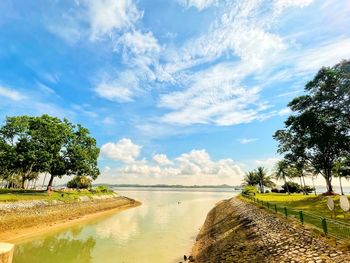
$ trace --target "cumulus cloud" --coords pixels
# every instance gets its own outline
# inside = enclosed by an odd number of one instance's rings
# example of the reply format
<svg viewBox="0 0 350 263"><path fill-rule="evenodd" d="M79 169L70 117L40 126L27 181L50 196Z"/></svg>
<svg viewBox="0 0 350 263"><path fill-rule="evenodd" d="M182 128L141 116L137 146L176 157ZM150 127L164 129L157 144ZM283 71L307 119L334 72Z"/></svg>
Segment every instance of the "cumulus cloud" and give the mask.
<svg viewBox="0 0 350 263"><path fill-rule="evenodd" d="M19 101L24 99L26 97L19 92L13 89L6 87L4 87L0 86L0 96L7 98L14 101Z"/></svg>
<svg viewBox="0 0 350 263"><path fill-rule="evenodd" d="M128 139L123 139L116 143L108 143L102 146L101 152L104 156L113 160L121 160L126 164L118 168L112 169L108 167L102 170L102 175L100 180L108 180L115 183L127 183L136 182L146 184L161 184L159 183L176 184L239 184L243 176L243 172L239 166L231 159L221 159L216 161L212 159L208 152L204 149L200 150L195 149L187 153L184 153L170 161L165 154L157 154L153 156L154 164L144 159L140 160L135 159L139 156L141 147L133 143Z"/></svg>
<svg viewBox="0 0 350 263"><path fill-rule="evenodd" d="M167 157L165 154L156 154L153 156L153 160L159 165L171 165L172 163Z"/></svg>
<svg viewBox="0 0 350 263"><path fill-rule="evenodd" d="M113 142L109 142L101 146L101 155L104 157L117 161L121 161L125 163L131 163L135 162L135 158L139 156L142 146L133 143L130 139L124 138L115 143Z"/></svg>

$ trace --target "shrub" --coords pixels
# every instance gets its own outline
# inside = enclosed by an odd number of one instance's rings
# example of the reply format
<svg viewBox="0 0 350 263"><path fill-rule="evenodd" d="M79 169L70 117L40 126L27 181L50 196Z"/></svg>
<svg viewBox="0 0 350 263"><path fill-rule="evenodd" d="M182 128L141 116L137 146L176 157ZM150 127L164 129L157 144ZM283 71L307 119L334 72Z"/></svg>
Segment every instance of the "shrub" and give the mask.
<svg viewBox="0 0 350 263"><path fill-rule="evenodd" d="M109 187L108 186L100 185L102 186L98 186L94 189L97 193L102 192L109 192Z"/></svg>
<svg viewBox="0 0 350 263"><path fill-rule="evenodd" d="M272 188L271 191L273 193L279 193L280 191L276 188Z"/></svg>
<svg viewBox="0 0 350 263"><path fill-rule="evenodd" d="M307 185L303 187L300 187L300 192L311 193L315 190L313 187Z"/></svg>
<svg viewBox="0 0 350 263"><path fill-rule="evenodd" d="M245 185L242 191L243 194L248 195L255 195L257 192L257 190L255 186L251 186L247 185L246 187Z"/></svg>
<svg viewBox="0 0 350 263"><path fill-rule="evenodd" d="M85 176L75 176L74 178L67 183L67 187L70 188L86 189L91 188L91 185L92 179L89 178Z"/></svg>
<svg viewBox="0 0 350 263"><path fill-rule="evenodd" d="M269 190L265 190L265 193L270 193L270 191Z"/></svg>
<svg viewBox="0 0 350 263"><path fill-rule="evenodd" d="M300 185L294 182L289 182L285 183L285 184L281 186L284 191L284 192L288 192L287 190L287 186L288 184L288 189L290 193L298 193L300 191L301 187Z"/></svg>

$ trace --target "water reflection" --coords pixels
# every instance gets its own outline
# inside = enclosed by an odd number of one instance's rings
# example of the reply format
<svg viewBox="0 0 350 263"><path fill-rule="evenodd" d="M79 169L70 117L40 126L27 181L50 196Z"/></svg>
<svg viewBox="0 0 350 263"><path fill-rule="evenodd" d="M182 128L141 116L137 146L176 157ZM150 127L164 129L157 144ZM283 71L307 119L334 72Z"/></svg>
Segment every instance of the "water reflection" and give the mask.
<svg viewBox="0 0 350 263"><path fill-rule="evenodd" d="M32 240L28 240L16 247L14 258L14 263L30 262L41 263L51 262L80 263L86 262L97 263L114 263L123 262L127 263L140 262L179 262L183 254L189 252L200 227L204 221L207 213L217 201L231 197L235 193L229 192L214 192L164 191L124 191L118 193L141 201L143 205L136 208L126 210L120 213L86 222L80 225L55 232Z"/></svg>
<svg viewBox="0 0 350 263"><path fill-rule="evenodd" d="M72 235L72 237L63 237L51 236L53 237L48 237L43 240L37 240L18 247L16 249L14 255L14 262L20 263L29 262L55 263L70 262L83 262L87 263L92 262L91 252L95 246L96 242L93 237L89 237L88 239L84 240L74 239Z"/></svg>

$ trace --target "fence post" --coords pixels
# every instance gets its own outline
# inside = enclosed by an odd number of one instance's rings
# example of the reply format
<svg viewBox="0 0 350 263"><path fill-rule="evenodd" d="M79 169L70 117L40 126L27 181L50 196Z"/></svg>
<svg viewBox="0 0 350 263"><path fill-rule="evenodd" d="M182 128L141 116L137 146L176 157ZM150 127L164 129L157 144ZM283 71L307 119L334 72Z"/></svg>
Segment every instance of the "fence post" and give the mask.
<svg viewBox="0 0 350 263"><path fill-rule="evenodd" d="M300 220L303 225L304 223L304 218L303 211L299 211Z"/></svg>
<svg viewBox="0 0 350 263"><path fill-rule="evenodd" d="M267 206L269 210L270 207L269 202L267 202Z"/></svg>
<svg viewBox="0 0 350 263"><path fill-rule="evenodd" d="M275 203L274 207L276 214L277 212L277 205Z"/></svg>
<svg viewBox="0 0 350 263"><path fill-rule="evenodd" d="M284 207L284 212L286 217L288 217L288 214L287 207Z"/></svg>
<svg viewBox="0 0 350 263"><path fill-rule="evenodd" d="M328 234L327 223L326 219L324 218L321 219L322 223L322 226L323 230L326 235Z"/></svg>

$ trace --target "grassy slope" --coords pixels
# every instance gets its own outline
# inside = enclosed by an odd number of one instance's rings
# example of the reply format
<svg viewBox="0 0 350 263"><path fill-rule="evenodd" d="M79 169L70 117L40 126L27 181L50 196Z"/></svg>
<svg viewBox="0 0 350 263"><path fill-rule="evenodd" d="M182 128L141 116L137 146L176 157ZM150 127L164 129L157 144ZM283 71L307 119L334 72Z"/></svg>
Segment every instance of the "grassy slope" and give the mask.
<svg viewBox="0 0 350 263"><path fill-rule="evenodd" d="M24 190L18 190L0 189L0 202L16 201L33 200L49 200L47 201L58 200L68 202L76 200L79 196L83 196L104 195L109 193L93 193L88 191L84 191L78 192L79 191L65 192L60 192L56 191L49 193L46 191Z"/></svg>
<svg viewBox="0 0 350 263"><path fill-rule="evenodd" d="M258 194L254 196L261 200L277 204L279 206L286 206L293 209L301 210L322 216L323 217L330 217L331 213L328 208L326 204L327 198L323 196L316 196L313 194L308 195L298 194L292 194L290 195L286 194L272 193L267 194ZM340 209L339 202L339 196L331 196L335 203L335 207L336 219L343 221L350 222L350 217L349 212L344 220L344 212Z"/></svg>

